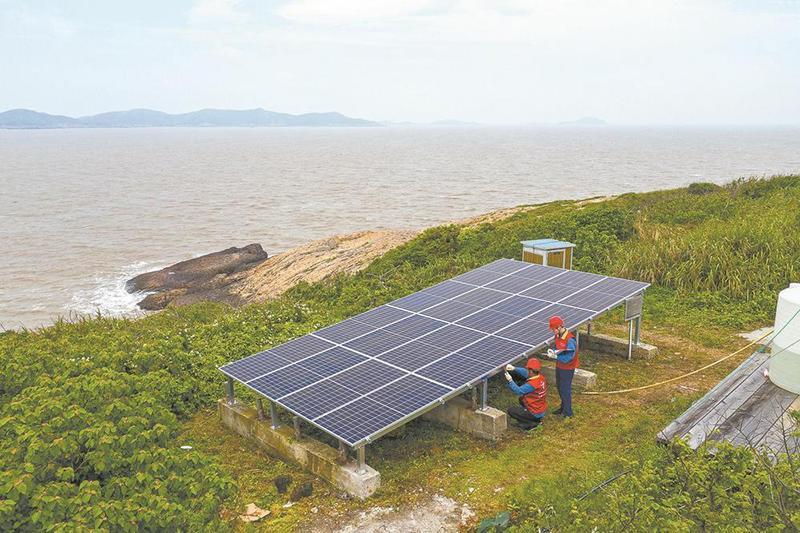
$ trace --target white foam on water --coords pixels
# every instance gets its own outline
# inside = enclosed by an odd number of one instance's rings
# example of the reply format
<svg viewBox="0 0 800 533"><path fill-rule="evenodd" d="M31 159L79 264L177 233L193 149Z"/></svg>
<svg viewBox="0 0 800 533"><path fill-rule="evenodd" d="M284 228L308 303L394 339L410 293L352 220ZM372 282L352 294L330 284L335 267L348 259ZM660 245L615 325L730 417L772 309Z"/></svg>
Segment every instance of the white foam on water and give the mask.
<svg viewBox="0 0 800 533"><path fill-rule="evenodd" d="M128 293L126 289L126 282L133 277L146 272L160 269L166 265L150 262L141 261L127 266L116 272L108 274L98 274L94 276L91 288L78 290L73 295L71 301L66 310L68 314L93 315L100 314L104 316L122 317L127 316L140 316L146 313L137 306L137 303L152 292L140 292Z"/></svg>

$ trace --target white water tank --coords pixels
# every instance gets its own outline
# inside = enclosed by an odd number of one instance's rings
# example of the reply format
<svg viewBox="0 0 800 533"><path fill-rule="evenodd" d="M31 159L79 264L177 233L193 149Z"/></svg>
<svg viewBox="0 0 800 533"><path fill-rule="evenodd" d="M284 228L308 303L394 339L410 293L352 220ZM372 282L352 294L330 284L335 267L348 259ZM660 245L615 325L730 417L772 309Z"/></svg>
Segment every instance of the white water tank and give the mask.
<svg viewBox="0 0 800 533"><path fill-rule="evenodd" d="M793 393L800 394L800 283L791 283L789 287L780 292L777 305L774 331L779 333L774 337L771 348L773 356L770 361L769 376L772 382L778 386Z"/></svg>

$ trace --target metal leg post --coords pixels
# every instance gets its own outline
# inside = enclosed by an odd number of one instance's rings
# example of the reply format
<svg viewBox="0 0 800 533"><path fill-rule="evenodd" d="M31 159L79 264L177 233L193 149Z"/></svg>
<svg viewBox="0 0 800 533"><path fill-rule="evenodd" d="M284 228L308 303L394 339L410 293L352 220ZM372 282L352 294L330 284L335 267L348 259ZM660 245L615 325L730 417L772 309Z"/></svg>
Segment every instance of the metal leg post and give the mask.
<svg viewBox="0 0 800 533"><path fill-rule="evenodd" d="M339 441L339 446L338 453L339 451L338 460L340 464L345 464L347 461L347 446L344 441L340 440Z"/></svg>
<svg viewBox="0 0 800 533"><path fill-rule="evenodd" d="M293 423L295 438L299 440L301 437L301 421L299 417L295 416L293 418Z"/></svg>
<svg viewBox="0 0 800 533"><path fill-rule="evenodd" d="M274 402L270 401L270 408L271 428L276 429L280 427L280 425L275 404Z"/></svg>
<svg viewBox="0 0 800 533"><path fill-rule="evenodd" d="M357 448L357 469L358 473L365 473L366 471L365 464L366 466L365 459L365 451L366 445Z"/></svg>
<svg viewBox="0 0 800 533"><path fill-rule="evenodd" d="M592 334L592 322L590 319L587 324L587 335L591 336Z"/></svg>
<svg viewBox="0 0 800 533"><path fill-rule="evenodd" d="M260 421L264 421L265 420L265 416L264 412L263 401L260 397L256 399L256 403L258 420Z"/></svg>
<svg viewBox="0 0 800 533"><path fill-rule="evenodd" d="M234 388L234 383L233 379L229 377L226 384L226 400L229 405L235 405Z"/></svg>
<svg viewBox="0 0 800 533"><path fill-rule="evenodd" d="M638 345L640 344L641 326L642 316L641 318L641 315L636 318L636 321L634 335L634 344Z"/></svg>
<svg viewBox="0 0 800 533"><path fill-rule="evenodd" d="M632 360L633 335L633 320L632 320L628 322L629 324L629 333L628 354L628 358L627 356L628 361Z"/></svg>
<svg viewBox="0 0 800 533"><path fill-rule="evenodd" d="M477 388L475 387L470 388L471 394L471 402L473 410L478 408L478 397Z"/></svg>
<svg viewBox="0 0 800 533"><path fill-rule="evenodd" d="M484 411L487 407L488 399L488 379L484 379L482 382L481 398L481 402L480 409Z"/></svg>

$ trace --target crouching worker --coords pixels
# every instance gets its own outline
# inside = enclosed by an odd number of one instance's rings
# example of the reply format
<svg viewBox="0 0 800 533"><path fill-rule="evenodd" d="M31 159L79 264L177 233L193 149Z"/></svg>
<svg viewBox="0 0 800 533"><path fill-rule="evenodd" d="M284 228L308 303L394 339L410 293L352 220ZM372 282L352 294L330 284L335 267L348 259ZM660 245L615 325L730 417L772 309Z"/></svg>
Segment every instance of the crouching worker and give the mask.
<svg viewBox="0 0 800 533"><path fill-rule="evenodd" d="M547 383L541 372L541 362L533 356L527 362L525 368L519 368L507 364L505 375L510 390L519 397L519 406L510 406L507 411L508 415L518 421L521 428L527 430L536 428L541 422L547 410L546 396L547 392ZM522 384L518 385L513 377L521 378Z"/></svg>

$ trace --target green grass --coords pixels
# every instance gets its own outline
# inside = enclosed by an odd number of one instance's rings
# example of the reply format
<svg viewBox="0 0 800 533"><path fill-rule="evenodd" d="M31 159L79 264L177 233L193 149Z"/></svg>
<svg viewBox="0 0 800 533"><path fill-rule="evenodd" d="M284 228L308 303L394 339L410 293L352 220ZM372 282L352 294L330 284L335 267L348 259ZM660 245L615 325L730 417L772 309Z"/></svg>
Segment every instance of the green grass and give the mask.
<svg viewBox="0 0 800 533"><path fill-rule="evenodd" d="M475 441L426 421L415 421L393 438L384 438L370 446L369 463L383 473L383 487L369 504L341 500L329 486L315 482L315 495L287 509L271 483L276 475L289 472L296 481L312 479L298 469L268 457L219 427L212 409L224 386L217 366L288 340L501 257L519 257L519 240L542 237L561 238L576 243L575 268L647 280L655 284L646 295L644 332L663 349L655 362L634 364L584 355L584 365L598 372L603 389L640 385L680 374L742 344L732 333L770 324L777 292L800 273L800 175L764 180L740 180L722 188L701 183L685 189L626 195L600 203L556 202L533 207L500 221L475 227L440 226L391 251L356 275L338 276L321 283L299 285L277 301L234 309L212 303L165 311L140 320L96 318L73 323L61 322L39 331L4 332L0 338L0 528L30 530L45 526L110 528L115 524L97 509L114 511L139 528L159 528L162 513L145 513L150 504L172 509L175 527L186 528L200 522L209 528L238 527L234 517L250 501L273 511L260 527L270 531L300 527L314 508L329 518L372 504L396 506L439 492L470 504L482 517L504 509L514 510L515 522L565 528L564 516L586 521L594 496L582 508L573 502L578 495L633 461L643 465L658 455L653 434L738 362L722 365L687 382L694 393L672 387L622 398L578 397L579 417L571 422L548 421L542 431L529 436L513 433L496 445ZM97 403L87 407L75 396L52 397L53 378L59 388L82 382L89 390L127 386L136 389L138 402L151 408L134 421ZM109 443L126 443L123 429L134 423L157 429L145 443L154 459L139 465L118 460L105 445L85 437L94 426L107 427ZM175 483L194 491L198 476L215 480L204 489L209 496L201 503L175 494L152 492L153 485ZM67 441L41 424L49 412L79 412L86 414L61 420ZM491 403L503 408L515 400L496 381L491 388ZM598 321L600 330L622 332L619 311ZM42 415L29 419L20 413L34 399L41 399ZM172 453L185 442L194 446L192 460ZM162 468L166 457L176 465L176 478ZM128 487L126 494L107 490L115 484ZM151 477L147 487L135 482L145 474ZM79 488L99 491L85 497ZM243 391L240 398L252 402L253 396Z"/></svg>

